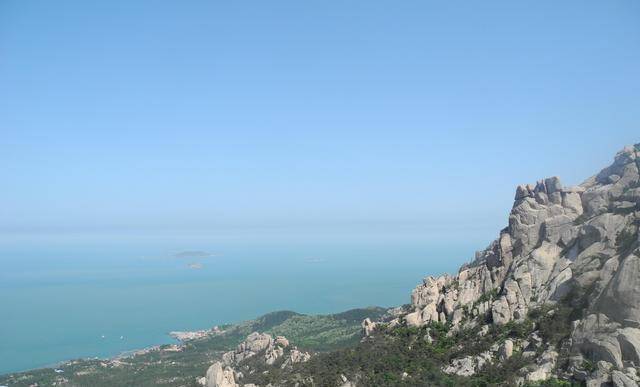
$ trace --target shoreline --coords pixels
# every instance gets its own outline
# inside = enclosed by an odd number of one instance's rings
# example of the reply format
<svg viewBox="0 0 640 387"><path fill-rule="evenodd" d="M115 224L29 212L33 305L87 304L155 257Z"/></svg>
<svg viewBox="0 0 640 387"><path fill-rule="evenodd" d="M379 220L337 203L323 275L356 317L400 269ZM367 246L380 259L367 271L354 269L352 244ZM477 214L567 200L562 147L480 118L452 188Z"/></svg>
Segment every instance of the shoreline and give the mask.
<svg viewBox="0 0 640 387"><path fill-rule="evenodd" d="M196 331L174 331L166 333L166 337L173 342L158 344L154 344L141 348L136 348L129 350L121 351L116 354L102 357L97 356L91 357L81 357L73 359L68 359L20 370L11 371L0 373L0 377L6 377L12 375L27 373L41 370L54 369L58 369L83 362L99 361L111 363L116 362L136 356L162 350L164 346L179 348L183 347L191 339L180 339L171 334L176 333L181 333L187 335L191 334L195 335L201 332L206 332L206 330L200 330ZM208 335L202 334L197 338L207 337Z"/></svg>
<svg viewBox="0 0 640 387"><path fill-rule="evenodd" d="M326 351L353 344L354 340L360 340L362 333L362 321L367 318L378 320L389 312L389 307L370 306L362 308L356 308L333 314L303 314L287 310L281 310L261 315L253 319L192 331L171 331L163 336L172 339L173 344L152 345L145 348L121 352L112 356L82 358L58 362L29 370L0 374L0 386L58 385L68 383L101 387L121 385L132 378L132 372L137 378L144 377L162 384L168 383L177 386L191 385L194 380L200 380L207 369L225 353L232 351L255 331L288 337L295 345L310 351Z"/></svg>
<svg viewBox="0 0 640 387"><path fill-rule="evenodd" d="M81 357L73 359L68 359L50 363L25 369L0 373L0 378L6 378L18 375L50 370L62 369L61 375L64 375L64 368L86 363L95 362L104 367L118 367L124 364L124 360L158 351L167 352L178 352L182 351L188 342L223 335L247 323L254 323L261 318L270 314L285 312L303 316L330 316L334 314L302 314L286 310L281 310L268 313L257 317L253 319L244 320L232 323L226 323L219 325L215 325L208 329L202 329L190 331L168 331L164 336L167 340L167 342L155 344L140 348L134 348L130 350L121 351L113 355L88 357ZM354 308L346 311L361 309L379 308L388 309L390 307L368 306L361 308Z"/></svg>

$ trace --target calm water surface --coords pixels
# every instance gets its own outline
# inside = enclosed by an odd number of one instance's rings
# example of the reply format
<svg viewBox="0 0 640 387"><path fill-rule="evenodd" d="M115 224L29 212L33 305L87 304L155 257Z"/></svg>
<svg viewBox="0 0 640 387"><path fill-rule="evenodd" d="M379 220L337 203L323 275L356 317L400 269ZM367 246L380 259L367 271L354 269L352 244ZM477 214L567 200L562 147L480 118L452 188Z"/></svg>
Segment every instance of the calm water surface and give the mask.
<svg viewBox="0 0 640 387"><path fill-rule="evenodd" d="M59 361L82 357L107 357L129 350L170 342L167 332L174 330L196 330L227 322L235 322L256 317L267 312L284 309L313 314L337 312L351 308L374 305L393 306L409 302L410 290L427 274L453 272L482 246L482 242L448 243L418 238L365 238L317 237L302 238L241 236L220 238L199 237L131 237L11 239L0 242L0 374L48 365ZM213 255L205 257L183 257L179 253L184 251L202 251ZM199 269L189 268L190 264L203 267Z"/></svg>

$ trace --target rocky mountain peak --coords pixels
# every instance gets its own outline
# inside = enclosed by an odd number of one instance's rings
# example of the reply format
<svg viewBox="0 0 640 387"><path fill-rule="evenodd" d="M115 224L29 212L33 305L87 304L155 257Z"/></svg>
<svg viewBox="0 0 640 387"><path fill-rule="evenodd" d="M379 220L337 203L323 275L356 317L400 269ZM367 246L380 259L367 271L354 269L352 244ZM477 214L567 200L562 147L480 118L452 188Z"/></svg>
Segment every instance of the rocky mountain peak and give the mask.
<svg viewBox="0 0 640 387"><path fill-rule="evenodd" d="M283 336L273 337L266 333L253 332L232 351L224 353L221 360L214 363L208 369L205 377L200 380L200 384L209 387L253 387L254 385L249 383L241 384L245 372L255 372L255 368L259 366L266 367L278 367L284 369L296 364L308 361L311 355L292 346L287 338ZM252 367L247 364L253 361Z"/></svg>
<svg viewBox="0 0 640 387"><path fill-rule="evenodd" d="M570 295L581 299L571 338L571 365L575 367L583 361L603 361L621 369L628 365L640 366L640 255L638 251L638 226L640 222L640 143L626 148L616 154L613 163L577 187L564 187L557 176L517 187L507 226L485 250L478 252L472 262L462 266L456 276L427 277L411 294L412 311L391 323L421 326L434 322L449 324L455 329L468 328L478 324L499 325L525 320L531 311L542 306L561 302ZM533 373L532 379L543 379L549 376L550 372ZM463 362L468 366L478 362L467 359ZM558 348L546 348L552 352Z"/></svg>
<svg viewBox="0 0 640 387"><path fill-rule="evenodd" d="M431 355L440 356L445 349L451 356L439 358L438 371L459 381L500 369L510 369L508 379L518 385L533 385L552 378L575 381L588 386L637 386L640 379L640 244L638 232L640 224L640 143L617 152L612 164L578 186L566 188L557 175L517 187L507 224L484 250L480 251L454 275L427 276L412 292L410 306L392 309L378 321L367 318L362 323L364 338L361 344L374 343L370 348L393 350L402 337L412 337L401 351L411 351L415 344ZM313 373L331 379L339 370L330 369L329 376L322 374L320 364L335 366L335 358L329 357L309 368L299 367L312 356L291 347L285 338L253 333L233 351L224 354L221 361L212 365L203 380L209 387L241 387L244 373L271 372L275 369L292 371L288 375L290 381L268 385L315 385ZM358 368L348 376L341 374L337 384L343 387L361 385L360 380L371 376ZM409 385L411 374L404 369L398 375L401 385ZM354 352L348 352L347 362L357 361ZM367 366L369 359L358 366Z"/></svg>

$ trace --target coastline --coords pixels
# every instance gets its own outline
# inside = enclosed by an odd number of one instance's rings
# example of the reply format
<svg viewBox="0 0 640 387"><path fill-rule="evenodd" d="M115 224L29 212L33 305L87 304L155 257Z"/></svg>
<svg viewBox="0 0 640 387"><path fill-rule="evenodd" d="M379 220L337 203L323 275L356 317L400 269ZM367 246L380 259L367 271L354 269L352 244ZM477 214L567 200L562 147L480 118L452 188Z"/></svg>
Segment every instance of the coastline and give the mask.
<svg viewBox="0 0 640 387"><path fill-rule="evenodd" d="M87 362L102 362L106 364L116 365L123 360L131 358L135 356L145 355L157 351L177 351L185 345L188 341L206 337L211 335L205 334L206 330L199 330L195 331L172 331L167 333L166 336L170 342L159 344L155 344L145 347L122 351L114 355L87 357L81 357L73 359L68 359L29 368L1 373L0 377L5 377L13 375L26 373L49 369L59 369ZM181 334L181 338L175 337L175 333ZM190 336L193 338L186 338Z"/></svg>
<svg viewBox="0 0 640 387"><path fill-rule="evenodd" d="M48 385L65 385L65 383L76 383L80 385L103 386L121 385L130 379L133 373L138 378L144 377L161 384L178 385L188 385L203 375L212 363L225 353L234 349L253 332L267 333L276 336L284 336L290 339L292 344L307 351L320 352L343 348L360 341L362 337L362 322L364 318L379 319L389 311L388 307L365 307L332 314L308 315L290 311L278 311L265 314L254 319L193 331L172 331L166 334L174 343L159 344L120 353L113 356L101 357L81 358L52 363L45 367L36 367L28 370L4 373L0 377L0 385L17 386Z"/></svg>

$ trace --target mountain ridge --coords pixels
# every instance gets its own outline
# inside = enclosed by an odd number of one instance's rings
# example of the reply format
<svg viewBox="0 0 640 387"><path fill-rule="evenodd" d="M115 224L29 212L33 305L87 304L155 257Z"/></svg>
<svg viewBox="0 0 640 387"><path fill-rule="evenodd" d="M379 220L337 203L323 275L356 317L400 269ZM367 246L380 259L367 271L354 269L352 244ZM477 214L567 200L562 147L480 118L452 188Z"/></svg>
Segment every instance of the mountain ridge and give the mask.
<svg viewBox="0 0 640 387"><path fill-rule="evenodd" d="M504 364L517 352L521 365L497 383L518 385L545 383L551 380L590 386L636 386L639 380L637 368L640 364L640 255L638 251L638 228L640 224L640 143L617 152L612 164L575 187L564 187L557 176L517 187L507 225L487 248L477 253L471 262L463 265L456 275L427 276L411 293L411 304L388 321L363 320L364 341L382 336L384 341L403 330L419 336L449 354L438 367L446 375L469 378L482 373L484 368ZM393 382L380 380L374 372L356 371L324 384L318 384L318 375L304 371L304 365L300 370L270 385L342 385L424 385L407 370L395 369L388 371ZM455 356L455 346L464 347L464 343L456 342L445 344L451 338L465 337L470 331L482 337L490 333L500 332L488 348L471 353L464 351L464 356ZM223 384L209 383L208 387L239 386L232 377ZM240 364L223 364L231 375ZM444 330L446 334L433 337L432 332ZM504 327L518 331L504 335ZM398 380L392 378L402 371ZM440 379L446 385L446 376Z"/></svg>

